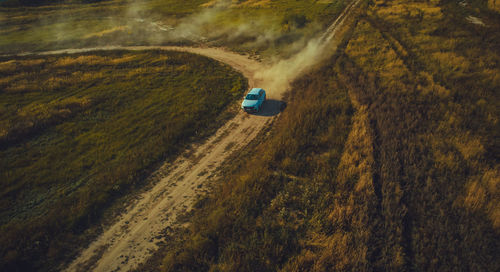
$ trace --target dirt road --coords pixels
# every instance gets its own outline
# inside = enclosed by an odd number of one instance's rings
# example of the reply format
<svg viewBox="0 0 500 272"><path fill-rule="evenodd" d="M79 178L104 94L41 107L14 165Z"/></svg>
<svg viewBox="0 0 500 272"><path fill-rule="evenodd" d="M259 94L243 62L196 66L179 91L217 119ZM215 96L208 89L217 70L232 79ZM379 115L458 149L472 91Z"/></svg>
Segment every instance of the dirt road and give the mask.
<svg viewBox="0 0 500 272"><path fill-rule="evenodd" d="M157 49L183 51L204 55L229 65L240 72L248 79L249 87L260 87L266 89L269 101L258 115L249 115L241 112L217 131L215 135L199 146L194 146L176 159L174 163L162 167L157 174L165 176L151 189L143 193L138 200L131 203L117 221L107 229L67 267L66 271L129 271L147 259L158 248L157 244L161 239L164 230L175 225L179 212L191 209L198 194L202 192L208 179L216 174L216 169L227 158L231 151L240 149L254 139L256 135L279 114L280 101L290 82L302 72L293 70L312 66L315 60L304 65L304 61L324 54L325 45L331 42L353 8L360 0L356 0L346 8L346 10L316 42L316 46L305 48L303 55L283 61L273 66L264 64L248 57L221 49L150 46L124 47L106 47L52 51L38 54L74 53L98 50L113 50L117 49L138 50ZM287 76L277 79L282 74Z"/></svg>
<svg viewBox="0 0 500 272"><path fill-rule="evenodd" d="M248 144L264 126L268 124L279 112L279 105L270 101L258 115L251 115L241 112L221 128L210 138L200 146L194 146L177 158L173 164L164 166L160 171L166 174L152 189L142 194L138 200L131 204L119 219L73 261L66 271L128 271L147 259L157 247L156 243L160 241L162 231L173 225L179 212L190 209L198 194L204 190L203 186L209 176L213 176L216 168L226 159L230 152ZM249 81L250 87L258 86L266 89L266 82L254 76L257 70L265 68L262 64L245 56L219 49L207 48L192 48L162 47L161 49L184 51L205 55L229 65L240 71ZM274 91L269 91L268 98L277 99L281 98L281 93ZM138 50L149 49L145 47L135 47L126 49ZM65 50L74 54L76 50ZM193 150L194 154L188 153Z"/></svg>

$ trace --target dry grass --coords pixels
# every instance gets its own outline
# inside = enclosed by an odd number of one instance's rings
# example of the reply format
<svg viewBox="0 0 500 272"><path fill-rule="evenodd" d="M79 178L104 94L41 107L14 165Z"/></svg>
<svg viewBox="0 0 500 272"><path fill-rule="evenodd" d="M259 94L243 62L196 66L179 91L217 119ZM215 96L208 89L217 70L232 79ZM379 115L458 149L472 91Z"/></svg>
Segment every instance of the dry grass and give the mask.
<svg viewBox="0 0 500 272"><path fill-rule="evenodd" d="M89 55L85 55L83 56L68 56L57 60L53 65L54 69L55 68L78 65L91 65L108 64L110 60L111 59L104 56Z"/></svg>
<svg viewBox="0 0 500 272"><path fill-rule="evenodd" d="M292 92L290 103L265 142L251 149L257 154L250 157L246 152L224 179L220 188L195 217L187 236L180 237L167 251L164 270L201 271L349 271L497 271L500 267L498 255L500 202L498 127L498 77L499 71L498 36L469 24L456 3L437 2L377 1L360 20L342 54L334 61L295 85L301 92ZM339 117L353 112L326 110L330 104L342 101L341 91L345 96L348 90L355 110L351 125L342 127ZM344 138L332 136L350 130Z"/></svg>
<svg viewBox="0 0 500 272"><path fill-rule="evenodd" d="M95 33L90 33L84 36L85 39L94 38L100 38L104 36L105 35L113 34L115 32L124 32L129 30L131 29L127 26L118 26L108 29Z"/></svg>

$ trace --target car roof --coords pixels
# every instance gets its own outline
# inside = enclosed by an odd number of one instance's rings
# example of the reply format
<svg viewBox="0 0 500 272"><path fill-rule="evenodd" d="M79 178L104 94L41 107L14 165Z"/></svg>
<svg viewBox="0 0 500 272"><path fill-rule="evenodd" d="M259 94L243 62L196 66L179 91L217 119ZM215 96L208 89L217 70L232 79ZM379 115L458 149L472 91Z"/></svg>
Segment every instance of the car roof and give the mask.
<svg viewBox="0 0 500 272"><path fill-rule="evenodd" d="M248 94L256 94L258 95L260 90L264 90L261 88L252 88L249 92Z"/></svg>

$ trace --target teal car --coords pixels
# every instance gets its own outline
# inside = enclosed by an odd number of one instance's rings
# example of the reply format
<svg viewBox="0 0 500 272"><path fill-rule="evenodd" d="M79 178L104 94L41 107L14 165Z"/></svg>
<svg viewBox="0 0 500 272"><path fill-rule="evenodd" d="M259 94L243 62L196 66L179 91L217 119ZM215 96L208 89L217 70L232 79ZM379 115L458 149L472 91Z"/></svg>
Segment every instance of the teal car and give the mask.
<svg viewBox="0 0 500 272"><path fill-rule="evenodd" d="M261 108L263 104L263 103L266 99L266 94L264 89L260 88L252 88L248 93L242 103L241 107L244 111L249 112L258 112Z"/></svg>

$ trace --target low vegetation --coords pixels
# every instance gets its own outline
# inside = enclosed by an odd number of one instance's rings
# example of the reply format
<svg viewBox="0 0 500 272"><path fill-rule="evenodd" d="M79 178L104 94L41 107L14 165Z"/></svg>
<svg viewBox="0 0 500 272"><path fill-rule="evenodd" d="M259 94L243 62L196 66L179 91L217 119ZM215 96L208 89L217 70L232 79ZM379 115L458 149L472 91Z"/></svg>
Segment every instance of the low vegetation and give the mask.
<svg viewBox="0 0 500 272"><path fill-rule="evenodd" d="M303 46L305 41L313 37L326 25L332 22L336 15L340 13L344 6L344 1L318 1L314 0L300 1L257 1L253 0L241 1L219 1L199 0L179 1L175 0L107 1L62 1L55 3L51 1L10 0L6 2L0 2L0 53L16 53L22 51L38 51L65 48L76 48L112 45L158 45L162 44L189 45L207 44L214 46L224 46L240 52L255 52L273 57L290 55L295 48ZM32 2L45 3L44 5L27 5Z"/></svg>
<svg viewBox="0 0 500 272"><path fill-rule="evenodd" d="M318 35L338 16L345 6L345 1L317 1L313 0L299 1L276 0L270 1L246 0L248 1L233 1L233 5L226 9L221 9L210 23L215 29L225 29L220 35L207 38L207 43L217 45L230 46L234 51L251 52L257 52L261 57L278 58L287 58L294 54L299 49L304 47L305 43Z"/></svg>
<svg viewBox="0 0 500 272"><path fill-rule="evenodd" d="M291 92L287 108L263 142L255 145L256 154L242 154L221 181L220 188L209 198L199 203L201 210L193 215L192 225L179 240L166 248L162 269L168 271L459 271L497 271L500 267L500 221L499 112L500 62L498 13L488 10L483 2L468 1L465 6L455 2L412 2L399 0L373 2L357 23L348 41L330 62L296 82ZM484 25L470 22L470 15L482 19Z"/></svg>
<svg viewBox="0 0 500 272"><path fill-rule="evenodd" d="M154 51L143 52L105 51L75 55L4 58L0 60L0 101L0 271L38 271L52 269L57 262L71 255L76 249L74 245L84 245L94 230L88 228L99 221L104 209L121 196L143 186L145 176L153 170L156 163L172 157L191 142L205 136L231 114L227 109L228 104L241 96L247 85L246 80L230 68L207 58L185 53Z"/></svg>
<svg viewBox="0 0 500 272"><path fill-rule="evenodd" d="M195 214L192 225L185 237L169 247L163 266L166 271L274 271L282 269L289 271L286 265L291 259L298 258L303 254L304 242L315 237L308 237L307 230L314 230L316 237L331 232L327 211L333 209L338 167L347 138L353 124L352 116L354 111L349 99L347 86L340 82L338 76L339 68L332 62L319 70L312 72L294 84L287 107L275 124L264 142L256 145L254 154L243 153L227 171L221 181L220 188L208 199L201 203L202 209Z"/></svg>
<svg viewBox="0 0 500 272"><path fill-rule="evenodd" d="M287 99L288 106L269 130L261 134L263 140L235 155L213 192L198 203L185 232L172 238L164 250L160 270L169 271L500 271L500 179L499 148L500 29L498 8L494 1L376 1L371 2L353 25L337 54L294 83ZM240 94L246 83L234 73L205 59L184 54L108 52L76 56L6 59L0 62L1 80L0 136L1 168L1 238L2 269L45 269L64 257L63 251L91 234L88 227L97 222L104 207L124 193L140 186L142 178L154 163L176 153L186 136L193 137L231 101ZM206 42L214 44L224 41L236 50L286 54L281 44L294 44L318 29L342 8L343 1L237 1L230 9L217 14L218 23L231 26L241 25L243 14L250 16L271 15L264 23L279 38L255 45L254 35L242 35L235 39L222 35ZM213 1L190 1L185 5L172 5L183 10L177 18L174 9L161 8L166 1L154 0L144 5L158 8L154 20L170 23L167 14L177 20L212 5ZM92 33L113 38L108 26L96 24ZM15 24L6 23L13 28L0 33L16 40ZM33 41L4 45L6 51L18 45L33 47ZM23 22L29 19L10 15L4 22ZM100 8L107 9L117 3L112 1ZM65 210L49 208L67 206ZM201 94L192 90L208 90Z"/></svg>

